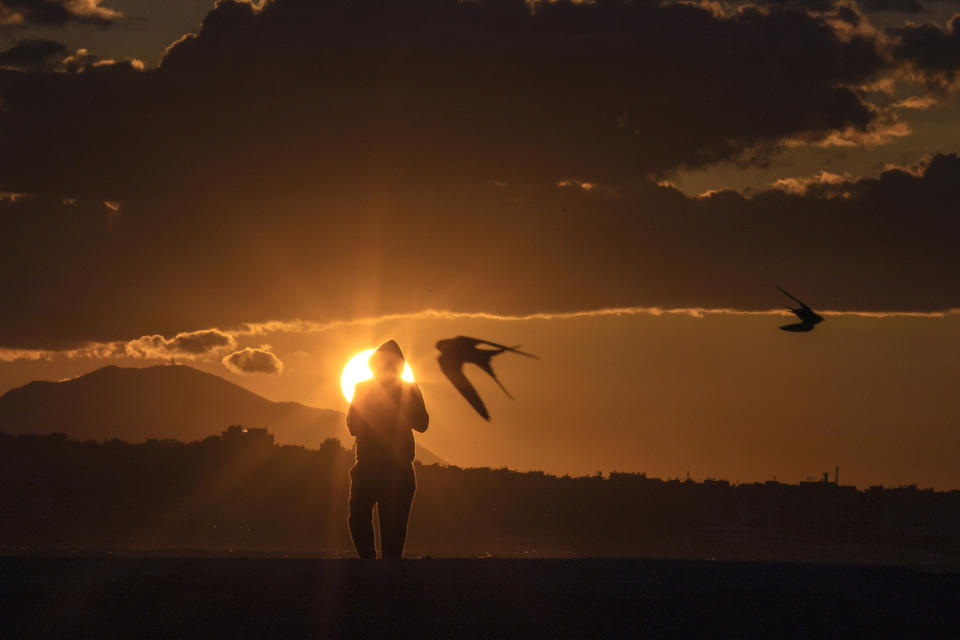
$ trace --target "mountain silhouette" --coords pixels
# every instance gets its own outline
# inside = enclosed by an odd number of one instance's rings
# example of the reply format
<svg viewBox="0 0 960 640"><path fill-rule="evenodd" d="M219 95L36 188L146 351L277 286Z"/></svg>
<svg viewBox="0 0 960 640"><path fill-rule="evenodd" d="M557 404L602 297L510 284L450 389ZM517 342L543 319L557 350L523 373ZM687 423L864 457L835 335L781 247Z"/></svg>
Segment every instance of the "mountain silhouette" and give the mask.
<svg viewBox="0 0 960 640"><path fill-rule="evenodd" d="M349 449L354 442L346 430L345 414L339 411L311 407L295 402L273 402L225 379L184 365L164 365L141 368L107 366L76 378L59 382L34 381L0 396L0 431L13 434L62 432L76 439L106 440L114 438L136 443L151 438L173 438L187 442L218 434L232 424L268 428L280 443L316 448L327 438L337 438ZM444 461L418 445L416 458L426 464Z"/></svg>

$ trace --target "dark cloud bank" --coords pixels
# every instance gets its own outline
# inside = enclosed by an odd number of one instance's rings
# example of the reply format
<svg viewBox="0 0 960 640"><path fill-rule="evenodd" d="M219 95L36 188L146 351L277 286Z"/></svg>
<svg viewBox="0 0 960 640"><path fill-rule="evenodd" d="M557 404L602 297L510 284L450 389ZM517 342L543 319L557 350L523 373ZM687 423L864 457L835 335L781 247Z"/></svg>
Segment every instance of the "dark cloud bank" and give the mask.
<svg viewBox="0 0 960 640"><path fill-rule="evenodd" d="M854 2L843 3L848 5L855 5L861 11L866 13L879 12L885 12L909 14L917 14L924 10L925 6L939 1L933 0L924 4L918 0L858 0ZM748 1L737 2L733 4L748 5L755 5L769 7L786 7L821 12L829 11L835 8L838 4L835 0L757 0L752 2Z"/></svg>
<svg viewBox="0 0 960 640"><path fill-rule="evenodd" d="M823 308L932 310L960 306L956 219L952 203L960 170L956 156L937 156L919 176L897 171L822 192L734 194L694 200L648 180L670 170L728 159L762 158L787 140L820 140L839 130L865 135L885 125L884 113L863 101L854 87L890 70L890 58L870 36L840 35L826 20L791 9L748 10L726 19L694 6L614 2L542 5L534 14L514 1L464 3L442 0L399 3L274 1L259 11L244 3L222 2L207 17L201 32L171 45L160 69L140 72L127 63L89 67L82 73L0 72L0 192L27 193L29 197L0 200L0 233L10 249L0 256L0 277L10 302L0 324L0 346L59 346L279 318L327 318L435 307L515 313L626 305L766 308L778 305L774 281L798 290ZM589 190L559 182L598 184Z"/></svg>
<svg viewBox="0 0 960 640"><path fill-rule="evenodd" d="M955 84L958 69L960 69L960 15L954 15L944 29L932 24L909 24L889 31L895 39L893 55L909 64L910 68L921 75L930 86L943 90Z"/></svg>
<svg viewBox="0 0 960 640"><path fill-rule="evenodd" d="M122 17L119 12L102 6L101 0L0 0L0 27L22 27L35 25L52 26L62 26L70 23L93 24L106 27Z"/></svg>
<svg viewBox="0 0 960 640"><path fill-rule="evenodd" d="M199 36L187 36L169 49L160 70L141 74L124 65L90 69L81 76L7 74L3 94L12 111L5 131L10 151L1 165L2 184L18 184L17 190L124 195L250 183L251 167L262 185L355 181L358 175L464 180L577 177L608 181L728 158L793 137L817 138L847 127L866 130L877 117L845 84L869 80L885 66L872 40L858 36L843 41L825 21L794 10L747 11L726 20L693 6L610 2L592 6L549 4L532 15L521 1L472 3L444 0L397 3L277 0L258 12L246 3L223 2L207 16Z"/></svg>
<svg viewBox="0 0 960 640"><path fill-rule="evenodd" d="M65 46L59 42L46 40L25 40L6 50L0 52L0 66L8 66L20 68L43 67L47 65L51 59L57 56L65 56L67 51Z"/></svg>

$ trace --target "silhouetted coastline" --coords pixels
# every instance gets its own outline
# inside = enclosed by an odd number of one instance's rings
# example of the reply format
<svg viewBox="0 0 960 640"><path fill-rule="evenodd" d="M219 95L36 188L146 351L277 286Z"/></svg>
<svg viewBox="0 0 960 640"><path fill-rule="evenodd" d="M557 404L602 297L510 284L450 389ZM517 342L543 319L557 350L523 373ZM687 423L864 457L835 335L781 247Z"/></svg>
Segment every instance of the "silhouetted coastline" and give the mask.
<svg viewBox="0 0 960 640"><path fill-rule="evenodd" d="M960 567L960 491L942 492L911 487L858 489L830 482L733 484L717 480L698 482L650 478L642 474L620 473L582 477L558 477L538 472L418 464L419 487L411 518L407 556L516 557L668 557L701 559L903 563L944 568ZM143 443L76 441L63 436L0 435L0 554L113 553L139 555L215 555L348 557L352 551L346 525L347 473L354 455L332 439L316 450L276 445L268 432L236 429L192 443L156 439Z"/></svg>

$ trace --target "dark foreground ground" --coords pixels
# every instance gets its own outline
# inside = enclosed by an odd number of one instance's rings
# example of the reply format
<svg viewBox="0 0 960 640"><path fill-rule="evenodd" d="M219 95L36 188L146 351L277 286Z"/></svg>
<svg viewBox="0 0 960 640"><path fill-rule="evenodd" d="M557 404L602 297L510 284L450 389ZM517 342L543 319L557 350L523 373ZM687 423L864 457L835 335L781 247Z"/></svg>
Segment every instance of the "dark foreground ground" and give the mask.
<svg viewBox="0 0 960 640"><path fill-rule="evenodd" d="M367 563L352 560L198 558L0 558L0 638L59 637L205 637L253 638L332 637L400 637L415 634L425 637L636 637L960 638L960 574L931 572L902 567L655 560L585 560L435 559Z"/></svg>

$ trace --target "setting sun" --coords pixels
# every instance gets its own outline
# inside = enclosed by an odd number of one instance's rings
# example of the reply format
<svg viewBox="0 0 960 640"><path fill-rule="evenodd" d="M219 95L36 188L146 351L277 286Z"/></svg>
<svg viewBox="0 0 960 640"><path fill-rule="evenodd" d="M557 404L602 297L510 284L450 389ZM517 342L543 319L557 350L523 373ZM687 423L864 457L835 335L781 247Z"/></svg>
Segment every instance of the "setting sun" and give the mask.
<svg viewBox="0 0 960 640"><path fill-rule="evenodd" d="M344 368L341 377L341 388L344 396L348 402L352 401L355 385L374 376L368 364L369 357L374 353L375 349L369 349L355 355L349 361ZM413 373L408 363L405 363L403 372L401 378L409 383L414 381Z"/></svg>

